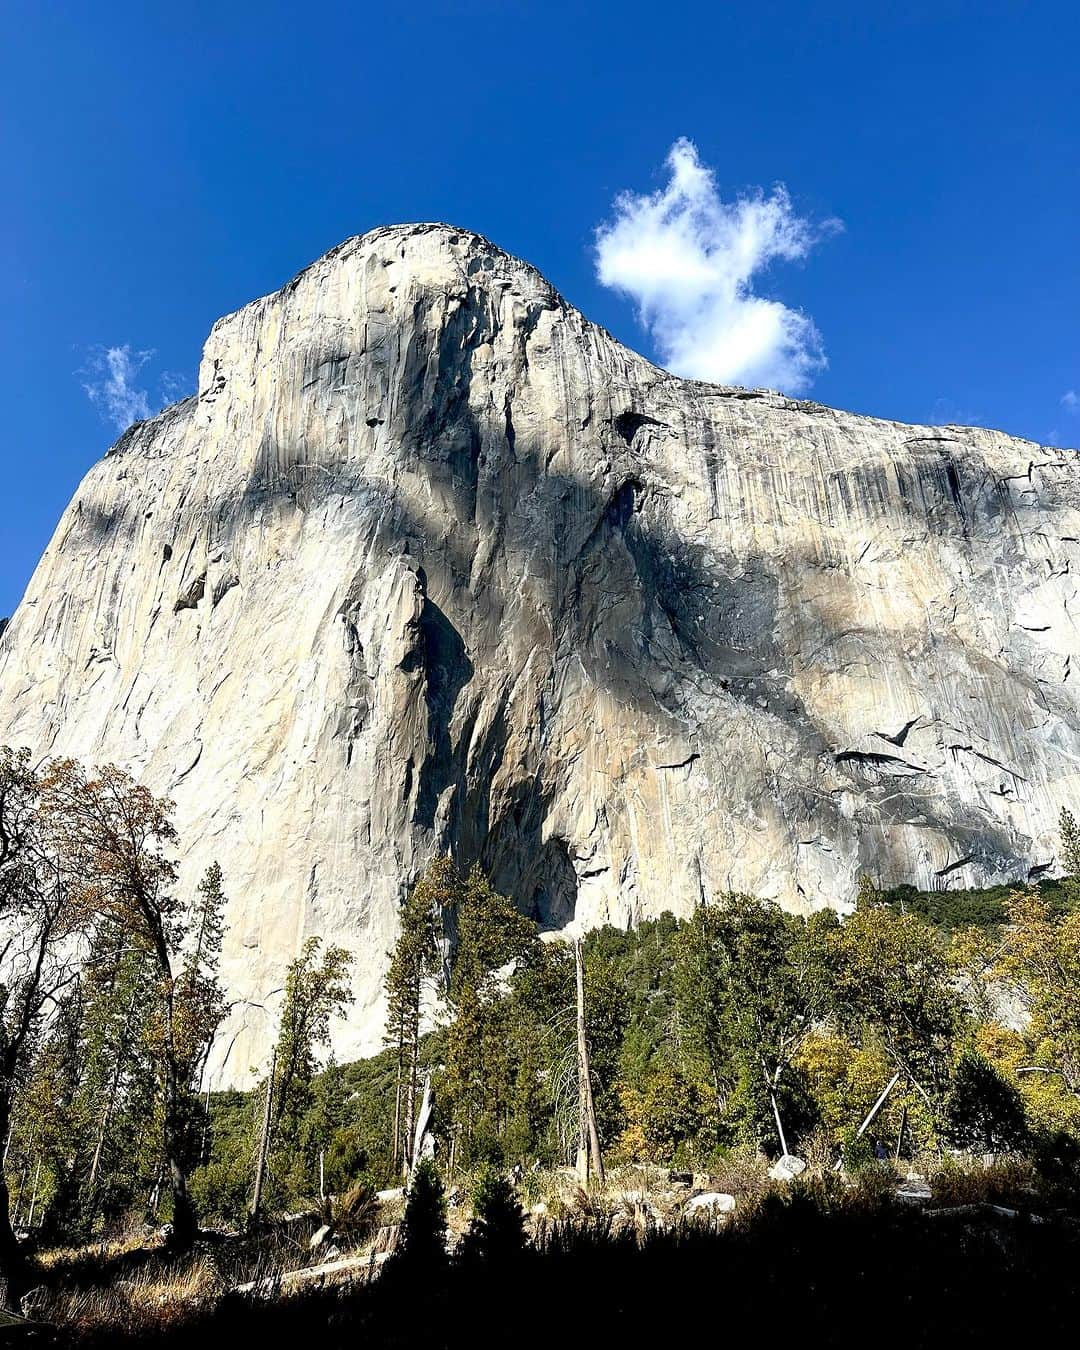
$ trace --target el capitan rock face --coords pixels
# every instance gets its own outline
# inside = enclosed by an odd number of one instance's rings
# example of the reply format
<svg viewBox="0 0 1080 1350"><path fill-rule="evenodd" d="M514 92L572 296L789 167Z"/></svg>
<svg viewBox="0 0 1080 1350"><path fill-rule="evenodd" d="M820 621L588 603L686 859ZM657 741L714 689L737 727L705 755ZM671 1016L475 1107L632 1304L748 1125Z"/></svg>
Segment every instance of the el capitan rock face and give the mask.
<svg viewBox="0 0 1080 1350"><path fill-rule="evenodd" d="M222 1048L226 1078L240 1081L273 1032L268 1005L303 937L314 932L356 950L358 999L338 1053L376 1048L381 1030L380 983L403 889L436 852L479 861L545 925L627 923L737 887L800 908L848 902L860 866L887 882L974 884L1053 865L1058 809L1080 806L1080 459L983 429L914 427L860 417L780 396L678 380L630 352L567 305L533 269L465 230L422 224L385 228L343 243L283 288L215 324L203 354L198 395L129 430L81 484L0 643L0 741L125 766L176 802L187 886L216 857L231 897L224 973L238 1003Z"/></svg>

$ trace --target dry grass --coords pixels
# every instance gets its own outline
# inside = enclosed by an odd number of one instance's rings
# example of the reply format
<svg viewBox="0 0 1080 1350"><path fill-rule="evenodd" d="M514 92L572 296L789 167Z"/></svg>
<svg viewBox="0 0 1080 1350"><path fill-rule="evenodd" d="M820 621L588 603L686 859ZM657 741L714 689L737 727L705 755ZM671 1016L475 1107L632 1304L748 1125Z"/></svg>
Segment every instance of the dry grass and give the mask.
<svg viewBox="0 0 1080 1350"><path fill-rule="evenodd" d="M565 1223L604 1224L613 1232L632 1230L640 1235L677 1224L689 1199L700 1192L717 1191L732 1194L740 1207L769 1190L774 1184L769 1180L767 1160L754 1150L734 1150L709 1173L694 1174L690 1183L675 1180L669 1168L644 1164L622 1164L608 1170L604 1187L582 1188L570 1167L532 1175L526 1179L524 1198L535 1228Z"/></svg>
<svg viewBox="0 0 1080 1350"><path fill-rule="evenodd" d="M936 1168L929 1177L934 1207L952 1207L973 1204L991 1204L1020 1209L1030 1209L1040 1201L1038 1181L1030 1161L1021 1158L1001 1157L987 1163L967 1158L951 1158Z"/></svg>
<svg viewBox="0 0 1080 1350"><path fill-rule="evenodd" d="M49 1250L37 1259L43 1282L32 1303L33 1314L79 1336L108 1341L110 1334L153 1338L214 1307L226 1291L247 1283L279 1287L281 1275L326 1261L329 1243L311 1250L311 1223L294 1223L268 1228L256 1235L208 1238L190 1258L170 1260L157 1237L141 1229L92 1246ZM692 1185L661 1167L638 1165L613 1166L603 1187L581 1188L571 1168L527 1175L522 1190L537 1247L573 1231L604 1241L620 1238L643 1250L655 1237L690 1232L684 1214L688 1199L703 1191L720 1191L736 1196L734 1215L703 1224L749 1233L775 1210L801 1204L832 1213L870 1216L893 1207L900 1174L891 1164L881 1164L848 1176L835 1173L824 1154L791 1186L769 1181L767 1160L751 1150L734 1150L707 1174L695 1174ZM934 1208L995 1204L1031 1209L1038 1199L1030 1164L1009 1158L986 1165L975 1159L934 1160L930 1175ZM345 1197L335 1218L345 1230L331 1239L342 1257L365 1255L377 1249L401 1217L402 1201L378 1205L368 1193ZM451 1243L461 1236L471 1216L471 1178L461 1178L448 1211Z"/></svg>
<svg viewBox="0 0 1080 1350"><path fill-rule="evenodd" d="M153 1231L141 1226L109 1238L78 1246L56 1247L43 1250L36 1256L36 1264L45 1273L64 1273L82 1266L93 1267L103 1267L113 1265L123 1258L138 1253L162 1249L162 1241Z"/></svg>
<svg viewBox="0 0 1080 1350"><path fill-rule="evenodd" d="M763 1193L773 1185L768 1176L769 1162L764 1156L751 1146L738 1146L730 1151L714 1168L709 1176L709 1189L730 1194L740 1201Z"/></svg>
<svg viewBox="0 0 1080 1350"><path fill-rule="evenodd" d="M35 1262L40 1278L28 1301L27 1309L37 1319L52 1323L79 1337L140 1336L153 1338L213 1307L228 1290L247 1284L277 1287L283 1274L324 1263L331 1244L342 1257L365 1254L367 1245L374 1244L400 1214L401 1203L379 1206L368 1192L344 1196L334 1217L335 1231L330 1240L313 1249L310 1241L320 1216L306 1216L303 1221L281 1222L252 1235L205 1236L191 1257L170 1258L160 1237L141 1227L112 1239L79 1247L52 1248L39 1254Z"/></svg>
<svg viewBox="0 0 1080 1350"><path fill-rule="evenodd" d="M101 1287L62 1287L53 1294L46 1293L35 1309L36 1316L79 1334L112 1332L128 1334L161 1333L188 1320L195 1313L212 1305L225 1290L221 1276L209 1260L202 1257L157 1269L145 1269Z"/></svg>

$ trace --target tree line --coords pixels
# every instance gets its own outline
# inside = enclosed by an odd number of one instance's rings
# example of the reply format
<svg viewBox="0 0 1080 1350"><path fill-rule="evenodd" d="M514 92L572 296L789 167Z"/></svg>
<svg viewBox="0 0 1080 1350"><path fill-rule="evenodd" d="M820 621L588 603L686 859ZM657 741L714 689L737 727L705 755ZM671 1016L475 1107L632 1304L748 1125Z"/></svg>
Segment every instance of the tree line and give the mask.
<svg viewBox="0 0 1080 1350"><path fill-rule="evenodd" d="M598 1151L610 1160L703 1166L739 1147L774 1155L816 1148L854 1165L877 1152L901 1157L951 1147L1028 1152L1067 1173L1080 1157L1080 837L1068 811L1060 819L1064 880L1008 890L979 925L935 922L906 896L881 892L863 877L853 914L796 916L742 895L719 896L682 921L666 914L629 932L603 928L583 938L578 970L570 943L548 939L475 867L463 875L451 858L436 859L406 895L387 969L385 1051L367 1062L341 1066L328 1059L332 1026L352 1002L349 953L310 938L285 973L280 1025L271 1059L252 1093L205 1091L205 1063L228 1007L219 974L225 903L224 878L215 864L186 899L178 873L171 807L113 767L90 774L70 760L34 769L26 752L0 751L0 1135L5 1147L0 1193L0 1277L16 1292L25 1269L18 1229L40 1241L78 1241L140 1212L168 1220L174 1249L190 1246L199 1220L234 1223L402 1177L433 1147L445 1172L572 1163L592 1125Z"/></svg>
<svg viewBox="0 0 1080 1350"><path fill-rule="evenodd" d="M855 1165L875 1154L908 1157L951 1149L1040 1152L1049 1159L1080 1159L1080 833L1067 810L1060 821L1065 878L1049 887L1018 885L1006 897L999 922L943 929L861 879L854 912L844 918L827 909L804 918L740 894L700 904L685 921L667 914L630 932L600 929L584 938L584 988L591 1086L603 1149L613 1160L703 1166L739 1146L775 1157L801 1146ZM409 1106L425 1067L432 1071L438 1108L435 1129L448 1168L568 1163L579 1135L573 953L567 943L546 941L475 869L464 879L445 858L418 884L404 910L398 953L418 945L430 953L439 942L450 952L448 982L434 959L410 967L408 1018L392 1037L397 1096ZM432 1029L422 1035L418 989L429 979ZM395 959L387 983L393 1007L401 973Z"/></svg>

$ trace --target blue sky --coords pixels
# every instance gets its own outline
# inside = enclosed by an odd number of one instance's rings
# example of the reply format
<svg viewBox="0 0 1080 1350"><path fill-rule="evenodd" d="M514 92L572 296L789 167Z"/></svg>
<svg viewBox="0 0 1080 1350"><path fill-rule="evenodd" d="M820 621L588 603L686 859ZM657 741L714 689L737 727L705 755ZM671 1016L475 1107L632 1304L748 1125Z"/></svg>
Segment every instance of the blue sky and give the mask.
<svg viewBox="0 0 1080 1350"><path fill-rule="evenodd" d="M201 344L216 317L277 286L340 239L386 222L441 218L479 231L537 265L571 301L632 346L684 368L732 369L732 351L761 342L749 374L774 373L830 404L911 421L972 421L1062 445L1080 445L1080 99L1080 8L1073 4L666 3L412 4L87 3L8 0L0 58L0 139L8 189L0 224L0 369L4 374L0 615L11 612L81 475L118 434L109 418L193 389ZM749 243L750 270L732 274L725 242ZM607 287L597 277L596 228L608 225Z"/></svg>

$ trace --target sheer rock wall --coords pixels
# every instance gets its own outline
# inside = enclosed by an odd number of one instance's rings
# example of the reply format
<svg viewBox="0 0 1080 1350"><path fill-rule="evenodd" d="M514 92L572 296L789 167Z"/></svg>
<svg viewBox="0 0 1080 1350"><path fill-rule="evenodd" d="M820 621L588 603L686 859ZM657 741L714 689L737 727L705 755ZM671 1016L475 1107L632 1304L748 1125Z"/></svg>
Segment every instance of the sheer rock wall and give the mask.
<svg viewBox="0 0 1080 1350"><path fill-rule="evenodd" d="M381 229L343 243L280 290L217 322L204 349L197 395L129 430L83 480L0 643L0 741L126 766L176 803L187 887L216 857L231 895L224 972L237 1003L218 1061L224 1080L240 1081L267 1045L285 964L311 932L356 950L358 999L338 1053L378 1047L381 979L403 889L437 851L480 862L548 927L630 922L740 888L798 908L847 904L861 867L885 882L974 885L1053 866L1058 809L1080 806L1080 459L981 428L902 426L779 396L676 379L626 349L564 302L535 270L467 231L421 224Z"/></svg>

